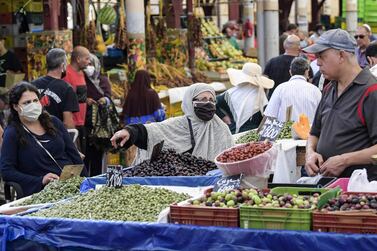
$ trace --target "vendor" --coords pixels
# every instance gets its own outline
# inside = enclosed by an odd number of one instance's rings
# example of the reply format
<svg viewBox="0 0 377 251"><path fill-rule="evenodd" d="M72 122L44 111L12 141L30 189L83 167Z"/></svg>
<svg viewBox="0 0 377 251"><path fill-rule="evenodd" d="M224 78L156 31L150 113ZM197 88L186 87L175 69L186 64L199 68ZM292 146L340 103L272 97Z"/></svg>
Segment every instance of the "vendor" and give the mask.
<svg viewBox="0 0 377 251"><path fill-rule="evenodd" d="M227 70L231 84L235 87L233 87L217 97L216 113L229 127L232 133L237 133L253 129L258 127L262 119L262 112L268 101L265 93L265 89L271 89L274 85L274 81L262 76L262 69L258 64L252 63L245 63L242 70L230 69Z"/></svg>
<svg viewBox="0 0 377 251"><path fill-rule="evenodd" d="M198 157L213 161L217 155L226 149L233 146L234 144L231 134L228 128L215 113L215 91L210 85L199 83L190 86L185 92L182 104L182 109L185 115L160 122L143 125L142 124L128 125L123 129L115 133L111 140L113 147L124 146L127 148L134 144L138 147L147 150L149 158L150 157L154 146L164 139L164 148L169 149L173 149L180 153L188 152Z"/></svg>
<svg viewBox="0 0 377 251"><path fill-rule="evenodd" d="M11 89L9 95L9 104L11 111L7 128L5 130L3 140L0 163L1 173L4 180L19 183L25 196L38 192L46 185L50 182L58 179L64 165L79 164L83 164L78 152L62 122L58 118L51 116L46 112L42 110L42 106L39 100L39 94L37 88L26 82L21 82Z"/></svg>
<svg viewBox="0 0 377 251"><path fill-rule="evenodd" d="M0 35L0 87L4 87L6 83L6 76L8 71L10 72L17 73L22 72L22 66L16 55L5 47L5 41L6 37L2 35Z"/></svg>
<svg viewBox="0 0 377 251"><path fill-rule="evenodd" d="M315 44L304 49L307 53L315 53L318 60L318 65L325 78L332 80L324 89L322 99L317 109L307 145L306 164L305 168L310 176L320 173L326 176L349 177L355 169L366 168L370 180L377 180L377 167L372 165L371 155L377 154L377 115L376 111L377 101L377 80L368 69L361 69L355 56L356 40L345 31L340 29L335 29L325 32Z"/></svg>

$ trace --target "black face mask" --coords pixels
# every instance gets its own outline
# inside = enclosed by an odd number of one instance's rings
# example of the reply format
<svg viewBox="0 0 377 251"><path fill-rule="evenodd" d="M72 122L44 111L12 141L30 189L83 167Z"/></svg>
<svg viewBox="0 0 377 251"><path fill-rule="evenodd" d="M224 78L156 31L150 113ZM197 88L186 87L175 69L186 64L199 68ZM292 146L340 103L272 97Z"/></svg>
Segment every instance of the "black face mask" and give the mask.
<svg viewBox="0 0 377 251"><path fill-rule="evenodd" d="M210 102L202 102L194 101L193 104L195 113L198 118L204 121L208 121L212 119L214 116L216 111L216 107L214 103Z"/></svg>

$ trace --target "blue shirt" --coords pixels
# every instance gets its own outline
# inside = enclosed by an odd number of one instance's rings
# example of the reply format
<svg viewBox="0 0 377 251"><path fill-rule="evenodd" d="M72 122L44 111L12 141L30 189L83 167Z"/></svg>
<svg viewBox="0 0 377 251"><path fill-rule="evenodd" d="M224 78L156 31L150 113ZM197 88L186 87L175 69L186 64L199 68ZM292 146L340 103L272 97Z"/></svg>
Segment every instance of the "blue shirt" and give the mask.
<svg viewBox="0 0 377 251"><path fill-rule="evenodd" d="M148 115L141 116L137 117L131 117L125 116L124 120L124 124L126 125L133 124L146 124L154 122L159 122L165 120L165 112L163 108L160 108L152 114Z"/></svg>
<svg viewBox="0 0 377 251"><path fill-rule="evenodd" d="M12 181L21 185L25 196L38 192L43 188L42 180L44 175L48 173L53 173L60 175L61 171L54 161L49 157L45 151L34 139L29 133L25 133L27 144L22 146L18 144L16 128L12 125L8 125L4 132L0 163L1 173L5 181ZM50 153L63 169L64 165L72 164L81 164L83 163L77 150L62 122L52 115L52 120L57 132L55 136L45 134L40 136L33 134Z"/></svg>

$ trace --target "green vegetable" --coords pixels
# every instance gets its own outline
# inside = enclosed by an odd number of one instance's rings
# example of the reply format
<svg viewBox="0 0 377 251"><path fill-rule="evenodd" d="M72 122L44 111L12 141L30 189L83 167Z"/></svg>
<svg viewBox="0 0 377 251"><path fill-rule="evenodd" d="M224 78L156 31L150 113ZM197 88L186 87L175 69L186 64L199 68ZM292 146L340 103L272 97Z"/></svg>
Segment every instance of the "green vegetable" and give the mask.
<svg viewBox="0 0 377 251"><path fill-rule="evenodd" d="M293 121L289 121L285 123L283 128L280 133L278 137L278 140L283 139L293 139L292 134L291 130L292 130Z"/></svg>
<svg viewBox="0 0 377 251"><path fill-rule="evenodd" d="M51 182L40 192L32 195L32 197L14 206L22 206L29 205L55 202L64 199L69 198L80 193L80 186L84 178L82 177L74 177L64 181L55 181Z"/></svg>
<svg viewBox="0 0 377 251"><path fill-rule="evenodd" d="M236 144L241 144L248 143L252 141L258 141L259 137L259 134L255 131L257 130L252 130L250 131L246 134L237 139Z"/></svg>
<svg viewBox="0 0 377 251"><path fill-rule="evenodd" d="M58 204L48 209L42 210L32 214L29 216L48 217L73 218L84 219L107 220L134 221L143 221L152 222L156 221L158 216L161 211L173 203L182 201L191 197L186 194L178 193L166 189L145 187L138 185L131 185L120 188L104 187L98 190L91 190L86 193L72 199L71 201Z"/></svg>

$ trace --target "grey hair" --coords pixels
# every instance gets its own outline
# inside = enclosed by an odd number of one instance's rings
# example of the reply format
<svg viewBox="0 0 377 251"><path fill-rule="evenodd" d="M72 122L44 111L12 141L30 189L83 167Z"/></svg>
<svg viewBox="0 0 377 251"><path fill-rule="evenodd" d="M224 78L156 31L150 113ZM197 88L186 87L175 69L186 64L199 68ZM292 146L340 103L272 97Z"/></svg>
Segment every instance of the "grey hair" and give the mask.
<svg viewBox="0 0 377 251"><path fill-rule="evenodd" d="M50 50L49 51L46 56L47 70L49 71L54 70L58 68L64 63L66 63L66 53L63 49L59 48L54 48Z"/></svg>
<svg viewBox="0 0 377 251"><path fill-rule="evenodd" d="M309 70L309 65L308 60L302 57L295 57L291 63L290 68L291 74L292 76L297 75L304 75L306 70Z"/></svg>
<svg viewBox="0 0 377 251"><path fill-rule="evenodd" d="M284 40L283 45L284 49L286 49L299 48L300 46L300 38L298 36L294 35L290 35Z"/></svg>

